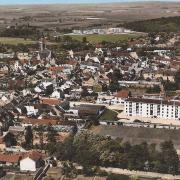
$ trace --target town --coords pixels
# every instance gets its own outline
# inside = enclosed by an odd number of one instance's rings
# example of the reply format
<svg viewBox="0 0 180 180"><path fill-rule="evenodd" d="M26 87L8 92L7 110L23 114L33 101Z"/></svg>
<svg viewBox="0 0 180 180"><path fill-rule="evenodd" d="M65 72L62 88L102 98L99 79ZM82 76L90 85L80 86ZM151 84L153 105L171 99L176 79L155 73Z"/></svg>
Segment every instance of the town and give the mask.
<svg viewBox="0 0 180 180"><path fill-rule="evenodd" d="M110 172L115 174L115 170L110 171L108 167L121 169L120 174L131 175L131 170L138 171L142 177L163 177L162 173L167 175L163 178L180 179L180 166L179 162L180 150L179 142L180 116L180 36L179 32L168 32L140 33L132 29L110 27L105 29L72 30L72 33L56 36L52 33L41 32L33 37L33 43L21 43L15 45L1 42L0 36L0 138L0 176L5 179L9 179L14 173L20 180L29 175L29 179L57 179L61 177L73 179L80 174L103 176L107 177ZM141 134L142 139L148 137L137 145L132 142L123 141L124 137L134 131L139 132L159 132L166 133L165 141L159 140L161 134L151 140L147 134ZM6 34L9 36L18 32L18 36L37 32L29 26L15 26L4 28L2 35ZM128 36L124 39L115 41L101 40L93 42L92 36L96 37L103 34L103 38L107 35L110 39L114 36ZM24 42L28 41L29 37L24 37ZM121 131L125 133L120 137ZM126 173L122 169L128 169Z"/></svg>

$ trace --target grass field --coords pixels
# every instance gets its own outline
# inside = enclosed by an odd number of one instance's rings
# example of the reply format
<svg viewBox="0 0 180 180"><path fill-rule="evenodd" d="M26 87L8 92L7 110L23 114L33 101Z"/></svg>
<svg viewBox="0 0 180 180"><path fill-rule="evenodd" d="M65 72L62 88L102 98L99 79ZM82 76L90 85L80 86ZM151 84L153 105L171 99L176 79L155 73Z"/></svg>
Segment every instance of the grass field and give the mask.
<svg viewBox="0 0 180 180"><path fill-rule="evenodd" d="M137 38L138 36L139 35L131 34L118 34L120 35L116 34L117 35L109 34L101 35L97 34L94 34L90 35L71 35L71 37L75 40L82 41L84 36L85 38L86 36L87 41L88 41L92 43L98 43L104 41L111 42L126 41L127 41L132 38Z"/></svg>
<svg viewBox="0 0 180 180"><path fill-rule="evenodd" d="M105 110L104 114L102 114L102 115L99 119L99 121L108 121L106 120L111 121L116 121L117 119L117 115L118 113L113 111L109 109Z"/></svg>
<svg viewBox="0 0 180 180"><path fill-rule="evenodd" d="M29 39L25 40L24 38L18 38L4 37L0 37L0 44L16 45L21 44L33 44L36 42Z"/></svg>

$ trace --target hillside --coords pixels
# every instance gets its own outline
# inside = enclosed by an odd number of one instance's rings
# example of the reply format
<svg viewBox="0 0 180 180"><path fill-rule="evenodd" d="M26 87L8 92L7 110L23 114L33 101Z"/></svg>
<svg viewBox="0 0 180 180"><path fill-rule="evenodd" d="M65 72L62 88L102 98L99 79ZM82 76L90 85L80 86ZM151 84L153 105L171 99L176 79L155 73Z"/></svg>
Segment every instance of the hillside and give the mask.
<svg viewBox="0 0 180 180"><path fill-rule="evenodd" d="M112 138L122 138L123 142L129 141L130 143L135 144L139 144L145 141L148 143L154 143L158 145L159 144L167 140L172 140L175 146L176 150L178 150L178 154L180 151L180 138L179 140L180 134L180 130L175 130L161 129L143 128L126 127L114 126L97 126L92 129L93 132L100 135L104 136L108 136L107 135L114 137Z"/></svg>
<svg viewBox="0 0 180 180"><path fill-rule="evenodd" d="M177 17L171 17L163 18L153 19L149 20L137 21L126 23L124 25L125 27L135 31L144 32L173 32L180 33L180 16L175 16Z"/></svg>

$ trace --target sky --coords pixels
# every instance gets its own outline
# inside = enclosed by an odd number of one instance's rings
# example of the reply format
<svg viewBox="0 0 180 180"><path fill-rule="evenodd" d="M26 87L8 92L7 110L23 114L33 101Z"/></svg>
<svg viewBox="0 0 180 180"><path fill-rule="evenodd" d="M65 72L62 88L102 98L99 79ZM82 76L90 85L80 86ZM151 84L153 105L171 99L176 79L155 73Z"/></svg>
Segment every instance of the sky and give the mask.
<svg viewBox="0 0 180 180"><path fill-rule="evenodd" d="M0 4L3 5L20 4L54 4L58 3L63 4L69 4L73 3L71 4L78 3L102 3L119 2L128 2L145 1L149 1L147 0L0 0ZM175 1L180 2L180 0L150 0L153 1Z"/></svg>

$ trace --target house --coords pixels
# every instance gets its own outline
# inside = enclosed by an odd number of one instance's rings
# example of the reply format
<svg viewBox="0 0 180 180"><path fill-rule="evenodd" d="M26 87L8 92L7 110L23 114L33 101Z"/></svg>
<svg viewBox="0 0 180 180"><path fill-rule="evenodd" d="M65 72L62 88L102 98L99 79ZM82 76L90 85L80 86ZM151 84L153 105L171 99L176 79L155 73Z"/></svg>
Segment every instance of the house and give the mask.
<svg viewBox="0 0 180 180"><path fill-rule="evenodd" d="M93 88L93 87L96 82L97 81L92 78L88 79L90 80L84 81L83 80L82 86L86 87Z"/></svg>
<svg viewBox="0 0 180 180"><path fill-rule="evenodd" d="M21 112L27 115L27 116L36 115L38 113L38 109L35 109L34 106L24 106L21 110Z"/></svg>
<svg viewBox="0 0 180 180"><path fill-rule="evenodd" d="M43 104L51 105L52 106L59 105L60 104L60 100L56 98L52 98L42 97L41 99L40 97L40 102Z"/></svg>
<svg viewBox="0 0 180 180"><path fill-rule="evenodd" d="M57 125L59 121L60 120L52 119L39 119L27 118L23 118L25 119L21 119L23 120L21 121L24 126L30 126L28 125L34 126L38 126L43 125L41 126L45 125L43 126L53 125Z"/></svg>
<svg viewBox="0 0 180 180"><path fill-rule="evenodd" d="M126 90L122 90L118 92L115 94L115 97L112 102L114 104L124 104L127 97L128 98L130 95L130 91Z"/></svg>
<svg viewBox="0 0 180 180"><path fill-rule="evenodd" d="M81 105L77 107L78 111L78 115L81 117L92 116L96 116L96 117L101 115L104 111L106 108L105 106L101 105L93 105L85 104L81 104Z"/></svg>
<svg viewBox="0 0 180 180"><path fill-rule="evenodd" d="M149 71L149 73L146 69L146 71L144 71L143 75L144 79L158 80L163 79L165 81L169 80L170 81L174 82L174 78L175 72L171 70L164 70L160 71L162 70L154 71Z"/></svg>
<svg viewBox="0 0 180 180"><path fill-rule="evenodd" d="M114 98L114 96L113 95L99 94L97 98L97 99L96 103L101 104L111 104Z"/></svg>
<svg viewBox="0 0 180 180"><path fill-rule="evenodd" d="M90 70L90 71L95 73L97 71L100 69L100 65L101 64L92 62L86 61L82 62L81 61L80 67L82 70L86 69Z"/></svg>
<svg viewBox="0 0 180 180"><path fill-rule="evenodd" d="M97 98L97 101L95 101L99 104L121 104L123 105L125 101L125 99L129 97L130 93L128 90L122 90L112 95L102 94L100 93Z"/></svg>
<svg viewBox="0 0 180 180"><path fill-rule="evenodd" d="M19 161L21 156L18 154L0 154L0 165L3 166L18 166Z"/></svg>
<svg viewBox="0 0 180 180"><path fill-rule="evenodd" d="M37 169L38 168L42 166L43 164L44 166L44 162L43 162L41 153L34 151L33 151L26 156L28 157L25 157L20 160L20 171L36 171Z"/></svg>
<svg viewBox="0 0 180 180"><path fill-rule="evenodd" d="M8 130L8 132L9 132L15 135L20 134L24 134L25 132L25 127L19 126L10 126Z"/></svg>
<svg viewBox="0 0 180 180"><path fill-rule="evenodd" d="M28 54L30 53L17 53L17 58L20 60L28 60L32 57Z"/></svg>
<svg viewBox="0 0 180 180"><path fill-rule="evenodd" d="M34 90L36 91L34 92L41 93L49 95L53 93L53 84L50 82L43 82L38 86L36 86Z"/></svg>
<svg viewBox="0 0 180 180"><path fill-rule="evenodd" d="M4 136L0 136L0 150L3 151L6 147L4 140Z"/></svg>
<svg viewBox="0 0 180 180"><path fill-rule="evenodd" d="M0 59L4 59L9 58L10 59L14 58L15 54L14 52L10 53L0 53Z"/></svg>

